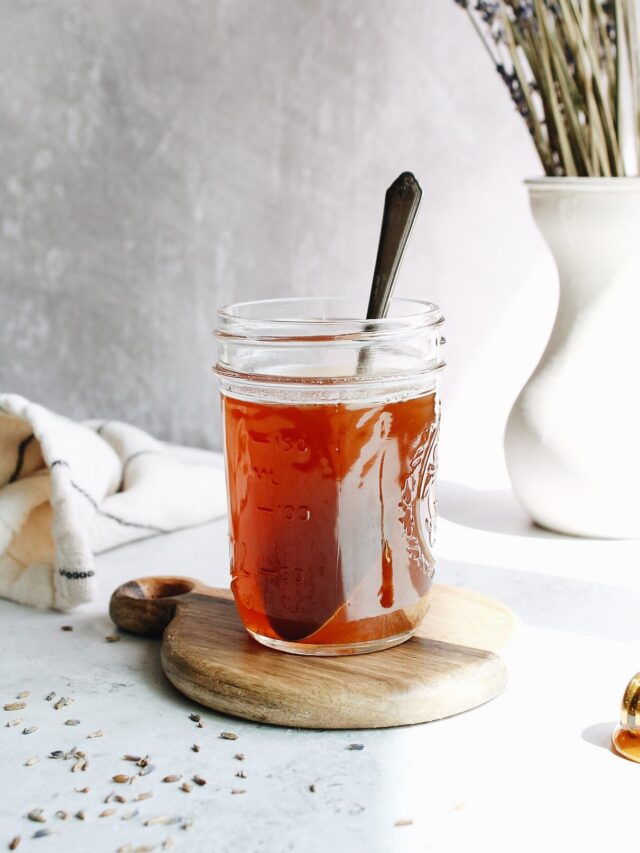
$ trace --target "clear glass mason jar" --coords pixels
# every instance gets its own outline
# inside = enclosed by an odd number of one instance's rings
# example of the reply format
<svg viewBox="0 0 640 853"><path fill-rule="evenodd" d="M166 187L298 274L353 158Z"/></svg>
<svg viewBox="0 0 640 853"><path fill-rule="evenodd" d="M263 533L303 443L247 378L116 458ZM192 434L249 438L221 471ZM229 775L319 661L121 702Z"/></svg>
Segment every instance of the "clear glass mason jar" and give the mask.
<svg viewBox="0 0 640 853"><path fill-rule="evenodd" d="M357 320L363 306L349 298L294 298L241 303L219 309L217 331L218 360L215 369L221 385L231 553L231 586L242 624L255 639L272 648L303 654L336 655L376 651L402 642L412 636L427 611L434 566L435 486L440 405L437 386L443 365L440 354L442 317L437 305L404 299L393 300L387 319Z"/></svg>

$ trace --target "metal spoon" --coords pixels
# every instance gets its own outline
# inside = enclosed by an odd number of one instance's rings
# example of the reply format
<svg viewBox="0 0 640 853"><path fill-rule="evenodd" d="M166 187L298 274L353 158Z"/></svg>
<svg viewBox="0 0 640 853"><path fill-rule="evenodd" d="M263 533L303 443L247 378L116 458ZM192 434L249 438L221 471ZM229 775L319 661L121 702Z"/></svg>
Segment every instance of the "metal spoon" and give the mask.
<svg viewBox="0 0 640 853"><path fill-rule="evenodd" d="M384 209L376 261L367 312L367 319L382 318L386 316L399 267L422 197L422 191L414 175L409 172L403 172L391 185L386 192Z"/></svg>
<svg viewBox="0 0 640 853"><path fill-rule="evenodd" d="M414 175L409 172L403 172L387 189L377 254L366 318L371 319L384 318L387 314L393 289L402 257L421 201L422 191ZM358 356L356 372L361 375L369 367L371 351L366 347L361 349Z"/></svg>

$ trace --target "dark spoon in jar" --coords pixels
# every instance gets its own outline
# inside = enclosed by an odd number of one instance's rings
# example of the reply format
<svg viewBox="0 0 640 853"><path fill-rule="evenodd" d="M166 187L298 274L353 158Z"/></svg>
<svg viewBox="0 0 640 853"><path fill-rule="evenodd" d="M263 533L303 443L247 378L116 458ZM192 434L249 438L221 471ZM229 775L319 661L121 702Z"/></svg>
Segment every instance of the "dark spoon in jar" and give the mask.
<svg viewBox="0 0 640 853"><path fill-rule="evenodd" d="M380 319L387 315L393 290L404 251L421 201L422 191L418 182L411 172L404 172L387 188L377 254L366 317L368 319ZM362 348L359 354L357 366L357 374L365 373L369 366L370 356L367 348Z"/></svg>
<svg viewBox="0 0 640 853"><path fill-rule="evenodd" d="M403 172L390 186L385 195L385 202L377 255L366 317L370 319L382 318L386 316L401 260L421 201L422 191L414 175L409 172Z"/></svg>

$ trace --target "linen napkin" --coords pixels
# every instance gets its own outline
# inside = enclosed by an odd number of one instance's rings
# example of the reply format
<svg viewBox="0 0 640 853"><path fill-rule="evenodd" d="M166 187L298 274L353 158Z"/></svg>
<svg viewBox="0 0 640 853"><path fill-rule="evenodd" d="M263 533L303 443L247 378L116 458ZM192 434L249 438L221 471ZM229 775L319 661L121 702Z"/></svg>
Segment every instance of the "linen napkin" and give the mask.
<svg viewBox="0 0 640 853"><path fill-rule="evenodd" d="M0 393L0 596L35 606L65 610L92 599L97 591L94 555L125 543L201 524L226 514L226 496L223 471L215 463L215 454L195 450L193 454L161 442L134 426L114 421L73 422L17 395Z"/></svg>

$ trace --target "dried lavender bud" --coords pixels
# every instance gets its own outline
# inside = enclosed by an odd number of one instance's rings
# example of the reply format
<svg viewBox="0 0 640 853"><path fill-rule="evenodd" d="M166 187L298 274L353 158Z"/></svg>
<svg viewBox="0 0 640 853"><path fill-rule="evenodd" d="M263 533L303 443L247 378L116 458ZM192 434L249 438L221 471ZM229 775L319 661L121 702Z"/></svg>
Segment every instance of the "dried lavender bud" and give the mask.
<svg viewBox="0 0 640 853"><path fill-rule="evenodd" d="M46 822L46 818L44 816L44 810L41 808L37 808L31 810L27 815L28 819L35 822Z"/></svg>

